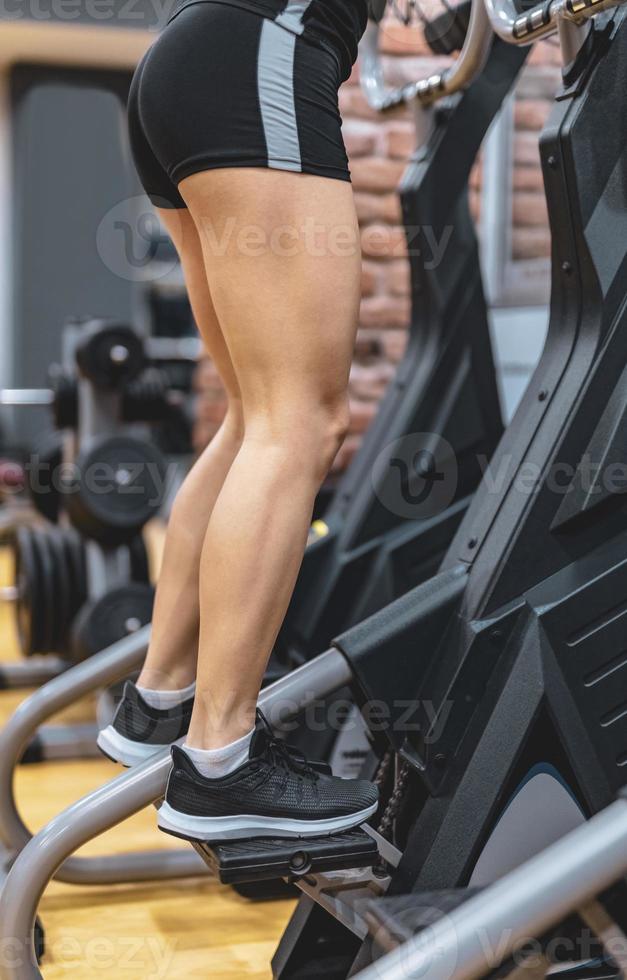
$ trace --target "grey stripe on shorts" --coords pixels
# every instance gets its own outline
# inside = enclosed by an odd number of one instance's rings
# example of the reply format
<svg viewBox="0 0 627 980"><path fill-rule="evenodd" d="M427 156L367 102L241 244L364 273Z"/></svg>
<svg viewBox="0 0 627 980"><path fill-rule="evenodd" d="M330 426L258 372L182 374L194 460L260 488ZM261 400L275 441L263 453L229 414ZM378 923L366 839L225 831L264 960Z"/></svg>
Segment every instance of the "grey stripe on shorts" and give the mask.
<svg viewBox="0 0 627 980"><path fill-rule="evenodd" d="M276 18L275 22L295 33L302 34L304 30L303 17L312 0L288 0L286 7Z"/></svg>
<svg viewBox="0 0 627 980"><path fill-rule="evenodd" d="M258 58L258 94L270 168L301 172L302 168L294 92L294 61L296 36L277 23L266 19L262 26Z"/></svg>

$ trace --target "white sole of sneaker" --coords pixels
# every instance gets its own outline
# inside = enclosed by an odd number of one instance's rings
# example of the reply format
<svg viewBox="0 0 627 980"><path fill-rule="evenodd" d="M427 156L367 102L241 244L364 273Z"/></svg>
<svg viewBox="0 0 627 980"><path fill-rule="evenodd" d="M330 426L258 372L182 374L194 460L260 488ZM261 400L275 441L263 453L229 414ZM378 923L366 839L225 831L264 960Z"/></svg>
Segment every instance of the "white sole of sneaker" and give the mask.
<svg viewBox="0 0 627 980"><path fill-rule="evenodd" d="M111 725L99 732L97 739L97 745L104 754L113 761L117 762L126 767L131 767L146 761L158 752L168 749L170 745L148 745L130 740L118 733Z"/></svg>
<svg viewBox="0 0 627 980"><path fill-rule="evenodd" d="M225 817L201 817L188 815L175 810L165 801L158 810L158 826L163 830L178 836L202 842L243 839L258 837L294 838L324 836L351 829L364 823L377 811L378 803L360 812L339 817L317 820L305 820L249 815L240 815Z"/></svg>

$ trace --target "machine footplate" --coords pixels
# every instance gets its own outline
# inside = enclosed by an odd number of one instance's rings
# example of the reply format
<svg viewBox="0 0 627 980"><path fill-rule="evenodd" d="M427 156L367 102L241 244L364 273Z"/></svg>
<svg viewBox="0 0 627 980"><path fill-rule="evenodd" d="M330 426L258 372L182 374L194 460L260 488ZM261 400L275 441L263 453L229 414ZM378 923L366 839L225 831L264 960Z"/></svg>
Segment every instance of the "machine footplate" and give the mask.
<svg viewBox="0 0 627 980"><path fill-rule="evenodd" d="M235 884L284 878L294 881L307 875L329 871L372 866L379 855L376 843L364 830L356 829L331 836L312 838L262 838L212 843L192 842L195 848L223 884Z"/></svg>

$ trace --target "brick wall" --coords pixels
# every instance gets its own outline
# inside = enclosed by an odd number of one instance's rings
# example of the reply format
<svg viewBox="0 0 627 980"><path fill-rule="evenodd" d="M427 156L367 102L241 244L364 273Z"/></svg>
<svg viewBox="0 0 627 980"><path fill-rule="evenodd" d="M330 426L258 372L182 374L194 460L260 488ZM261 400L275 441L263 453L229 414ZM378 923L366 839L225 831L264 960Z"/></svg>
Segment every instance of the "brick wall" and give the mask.
<svg viewBox="0 0 627 980"><path fill-rule="evenodd" d="M370 110L359 88L358 65L339 95L344 125L344 136L351 163L356 204L362 233L363 268L360 326L350 385L352 420L350 433L334 464L334 473L342 472L354 454L405 348L410 311L408 266L405 256L405 241L396 189L414 145L414 127L410 111L405 109L383 117ZM534 49L517 87L514 143L512 260L508 269L508 286L513 302L524 304L545 301L550 242L538 155L538 136L549 114L551 99L559 84L559 49L547 41ZM394 84L431 73L447 62L433 56L423 42L422 30L388 22L382 32L386 77ZM209 362L204 361L198 369L198 419L194 438L199 449L206 445L219 426L225 405L217 374ZM480 160L471 176L471 207L478 220L481 205Z"/></svg>

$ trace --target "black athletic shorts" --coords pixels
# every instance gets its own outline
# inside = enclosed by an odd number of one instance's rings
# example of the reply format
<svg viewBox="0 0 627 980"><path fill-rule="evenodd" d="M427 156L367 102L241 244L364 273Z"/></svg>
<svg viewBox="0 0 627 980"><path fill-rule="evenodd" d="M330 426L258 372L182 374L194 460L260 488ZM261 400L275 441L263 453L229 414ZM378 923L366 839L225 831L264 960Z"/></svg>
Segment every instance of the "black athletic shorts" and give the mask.
<svg viewBox="0 0 627 980"><path fill-rule="evenodd" d="M338 105L338 90L342 79L340 61L332 46L315 43L256 13L212 0L204 0L183 9L165 29L143 58L133 78L128 105L131 147L140 179L151 201L158 207L183 209L186 205L177 188L182 179L201 171L220 168L261 167L350 180Z"/></svg>

